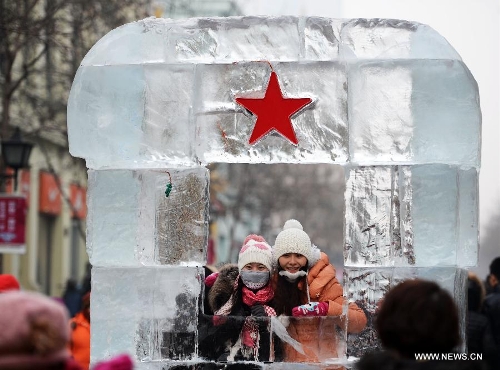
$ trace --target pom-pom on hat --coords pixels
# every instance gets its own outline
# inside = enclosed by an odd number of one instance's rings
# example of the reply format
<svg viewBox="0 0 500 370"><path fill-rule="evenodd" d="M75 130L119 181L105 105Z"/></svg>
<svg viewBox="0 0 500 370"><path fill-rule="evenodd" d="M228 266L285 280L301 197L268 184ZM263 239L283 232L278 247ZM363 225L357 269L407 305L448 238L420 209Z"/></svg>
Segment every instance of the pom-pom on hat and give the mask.
<svg viewBox="0 0 500 370"><path fill-rule="evenodd" d="M39 293L13 291L0 294L0 345L0 369L6 368L10 369L25 368L41 369L60 363L66 362L71 357L68 348L70 333L68 311L63 305Z"/></svg>
<svg viewBox="0 0 500 370"><path fill-rule="evenodd" d="M13 275L7 274L0 274L0 293L3 293L9 291L16 291L20 290L20 285L18 281Z"/></svg>
<svg viewBox="0 0 500 370"><path fill-rule="evenodd" d="M316 263L319 257L319 250L311 244L308 234L303 231L303 228L300 222L294 219L291 219L285 222L283 229L277 236L273 250L273 258L276 264L278 263L278 259L283 255L287 253L295 253L300 254L306 257L308 261L308 266L310 267Z"/></svg>
<svg viewBox="0 0 500 370"><path fill-rule="evenodd" d="M263 237L259 235L252 234L246 237L242 247L239 254L238 261L238 269L241 271L246 264L251 263L260 263L267 267L271 272L272 268L272 250L271 246L267 243Z"/></svg>

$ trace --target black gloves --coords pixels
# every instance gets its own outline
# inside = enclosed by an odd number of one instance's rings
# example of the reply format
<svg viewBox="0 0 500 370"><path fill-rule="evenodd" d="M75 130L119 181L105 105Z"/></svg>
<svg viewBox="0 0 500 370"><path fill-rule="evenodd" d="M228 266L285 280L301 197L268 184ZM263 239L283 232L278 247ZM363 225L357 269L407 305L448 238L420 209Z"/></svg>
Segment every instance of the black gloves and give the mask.
<svg viewBox="0 0 500 370"><path fill-rule="evenodd" d="M252 316L259 316L257 317L267 316L267 315L263 306L258 304L251 307L251 312Z"/></svg>

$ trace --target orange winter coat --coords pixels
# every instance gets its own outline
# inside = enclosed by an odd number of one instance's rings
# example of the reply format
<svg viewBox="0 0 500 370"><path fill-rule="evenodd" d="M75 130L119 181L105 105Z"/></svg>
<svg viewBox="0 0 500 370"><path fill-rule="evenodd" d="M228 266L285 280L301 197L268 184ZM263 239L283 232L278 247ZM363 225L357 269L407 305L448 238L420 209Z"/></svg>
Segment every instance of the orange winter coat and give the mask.
<svg viewBox="0 0 500 370"><path fill-rule="evenodd" d="M338 341L336 331L336 327L344 328L346 323L343 315L343 307L345 300L343 296L343 289L336 278L335 268L330 263L327 255L321 251L321 258L308 270L307 281L311 302L329 302L328 316L322 317L309 317L291 318L287 329L290 335L302 345L305 355L298 352L289 345L285 345L285 362L321 362L325 360L338 357L337 350ZM365 313L354 303L349 303L347 307L347 333L357 333L365 328L367 321ZM298 288L303 291L307 289L306 284L300 281ZM309 303L305 298L303 304Z"/></svg>
<svg viewBox="0 0 500 370"><path fill-rule="evenodd" d="M81 311L75 315L75 317L70 320L71 332L70 349L72 356L80 365L84 369L89 369L90 361L90 323L86 319Z"/></svg>

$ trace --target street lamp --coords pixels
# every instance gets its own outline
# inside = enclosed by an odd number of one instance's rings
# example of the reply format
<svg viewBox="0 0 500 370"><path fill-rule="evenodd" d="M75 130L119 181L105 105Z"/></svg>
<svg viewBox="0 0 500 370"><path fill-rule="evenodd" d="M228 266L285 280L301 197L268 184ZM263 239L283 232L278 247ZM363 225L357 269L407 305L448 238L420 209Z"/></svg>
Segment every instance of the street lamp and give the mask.
<svg viewBox="0 0 500 370"><path fill-rule="evenodd" d="M14 133L10 139L1 141L1 152L5 166L13 168L14 172L14 192L18 191L17 190L17 176L19 168L24 168L28 167L28 163L31 151L33 144L22 140L20 128L16 127Z"/></svg>

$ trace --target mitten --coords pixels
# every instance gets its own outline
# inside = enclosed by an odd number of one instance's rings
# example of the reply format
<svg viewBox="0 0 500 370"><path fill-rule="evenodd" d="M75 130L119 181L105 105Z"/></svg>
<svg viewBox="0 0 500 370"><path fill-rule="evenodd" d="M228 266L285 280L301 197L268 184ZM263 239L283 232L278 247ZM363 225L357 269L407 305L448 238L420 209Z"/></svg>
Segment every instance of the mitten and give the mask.
<svg viewBox="0 0 500 370"><path fill-rule="evenodd" d="M124 354L113 358L113 359L101 362L96 365L93 369L96 370L132 370L134 366L131 359L128 355Z"/></svg>
<svg viewBox="0 0 500 370"><path fill-rule="evenodd" d="M310 303L295 307L292 310L292 315L297 317L298 316L327 316L329 306L328 302L312 302Z"/></svg>
<svg viewBox="0 0 500 370"><path fill-rule="evenodd" d="M257 304L251 307L251 312L252 316L258 316L262 317L263 316L267 316L267 315L263 306L259 304Z"/></svg>
<svg viewBox="0 0 500 370"><path fill-rule="evenodd" d="M219 274L218 272L214 272L205 278L205 285L208 287L212 287Z"/></svg>

